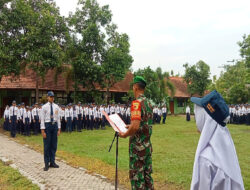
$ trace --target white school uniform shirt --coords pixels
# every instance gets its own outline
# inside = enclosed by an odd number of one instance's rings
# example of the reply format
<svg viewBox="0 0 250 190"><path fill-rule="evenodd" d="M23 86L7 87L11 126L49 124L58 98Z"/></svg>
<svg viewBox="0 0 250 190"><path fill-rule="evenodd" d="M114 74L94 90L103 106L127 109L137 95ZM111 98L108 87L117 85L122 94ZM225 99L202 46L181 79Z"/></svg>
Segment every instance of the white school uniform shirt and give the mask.
<svg viewBox="0 0 250 190"><path fill-rule="evenodd" d="M163 107L162 109L162 113L166 113L167 109Z"/></svg>
<svg viewBox="0 0 250 190"><path fill-rule="evenodd" d="M45 129L45 123L47 122L51 122L51 114L50 116L51 108L51 103L48 102L42 106L41 115L41 123L40 127L41 129ZM58 105L54 103L52 103L53 113L53 121L58 123L57 124L59 129L61 128L61 124L60 119L59 110L60 110Z"/></svg>
<svg viewBox="0 0 250 190"><path fill-rule="evenodd" d="M130 116L130 107L128 107L126 111L126 115L129 116Z"/></svg>
<svg viewBox="0 0 250 190"><path fill-rule="evenodd" d="M24 114L25 108L21 108L19 109L20 115L20 119L22 119Z"/></svg>
<svg viewBox="0 0 250 190"><path fill-rule="evenodd" d="M61 120L64 116L65 119L65 110L61 109L60 110L60 118Z"/></svg>
<svg viewBox="0 0 250 190"><path fill-rule="evenodd" d="M120 113L120 107L118 105L115 109L115 113L118 113L116 114Z"/></svg>
<svg viewBox="0 0 250 190"><path fill-rule="evenodd" d="M21 111L18 107L17 114L17 120L22 120L21 113Z"/></svg>
<svg viewBox="0 0 250 190"><path fill-rule="evenodd" d="M107 114L111 113L110 112L110 111L109 107L105 107L104 109Z"/></svg>
<svg viewBox="0 0 250 190"><path fill-rule="evenodd" d="M16 117L18 113L18 109L17 106L11 106L9 109L9 113L11 114L9 114L11 118L13 115L13 111L14 109L14 114Z"/></svg>
<svg viewBox="0 0 250 190"><path fill-rule="evenodd" d="M92 115L93 117L93 110L94 109L90 108L88 110L89 118L90 120Z"/></svg>
<svg viewBox="0 0 250 190"><path fill-rule="evenodd" d="M32 118L34 121L36 115L37 116L39 117L39 108L35 108L33 109L32 110Z"/></svg>
<svg viewBox="0 0 250 190"><path fill-rule="evenodd" d="M32 118L31 117L31 113L28 109L28 111L25 109L23 109L23 123L25 123L25 119L28 118L29 120L30 123Z"/></svg>
<svg viewBox="0 0 250 190"><path fill-rule="evenodd" d="M77 104L77 106L75 106L76 115L80 114L80 108Z"/></svg>
<svg viewBox="0 0 250 190"><path fill-rule="evenodd" d="M95 118L99 118L98 110L93 110L94 119Z"/></svg>
<svg viewBox="0 0 250 190"><path fill-rule="evenodd" d="M9 118L9 113L10 115L9 109L5 109L4 113L4 117L5 119Z"/></svg>
<svg viewBox="0 0 250 190"><path fill-rule="evenodd" d="M74 118L78 118L76 109L74 110L73 108L73 116Z"/></svg>
<svg viewBox="0 0 250 190"><path fill-rule="evenodd" d="M236 152L234 144L229 131L226 126L224 127L219 124L208 115L204 108L200 107L195 104L195 112L196 124L201 134L197 148L194 162L192 179L191 186L191 190L244 190L244 186L241 174L241 172Z"/></svg>
<svg viewBox="0 0 250 190"><path fill-rule="evenodd" d="M186 113L189 113L190 115L190 107L188 105L186 108Z"/></svg>
<svg viewBox="0 0 250 190"><path fill-rule="evenodd" d="M158 115L161 116L162 114L161 109L158 109Z"/></svg>
<svg viewBox="0 0 250 190"><path fill-rule="evenodd" d="M115 110L114 106L111 106L110 109L110 114L114 113L115 111Z"/></svg>
<svg viewBox="0 0 250 190"><path fill-rule="evenodd" d="M103 115L102 111L103 112L104 111L104 107L100 107L101 118Z"/></svg>
<svg viewBox="0 0 250 190"><path fill-rule="evenodd" d="M153 111L153 113L157 114L158 112L158 108L154 108Z"/></svg>
<svg viewBox="0 0 250 190"><path fill-rule="evenodd" d="M85 107L85 112L84 110L85 114L85 115L89 115L89 108L87 107Z"/></svg>

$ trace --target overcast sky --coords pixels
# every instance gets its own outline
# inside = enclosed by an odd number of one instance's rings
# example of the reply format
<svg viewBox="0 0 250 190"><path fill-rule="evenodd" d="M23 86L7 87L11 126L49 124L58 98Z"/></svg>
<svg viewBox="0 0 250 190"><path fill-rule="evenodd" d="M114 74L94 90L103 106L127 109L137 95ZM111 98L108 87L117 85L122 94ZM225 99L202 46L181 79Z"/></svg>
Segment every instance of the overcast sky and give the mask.
<svg viewBox="0 0 250 190"><path fill-rule="evenodd" d="M243 34L250 34L250 0L182 0L141 0L98 0L100 5L104 5L108 4L113 14L113 22L117 24L120 32L126 33L130 36L131 53L134 59L134 62L132 67L134 71L140 68L150 66L153 70L160 66L165 71L169 71L174 70L174 73L184 74L183 64L187 63L194 64L201 60L205 61L210 67L211 75L219 75L222 65L233 59L239 59L239 48L237 42L242 40ZM62 15L67 16L70 11L74 11L77 5L78 0L55 0L60 9Z"/></svg>

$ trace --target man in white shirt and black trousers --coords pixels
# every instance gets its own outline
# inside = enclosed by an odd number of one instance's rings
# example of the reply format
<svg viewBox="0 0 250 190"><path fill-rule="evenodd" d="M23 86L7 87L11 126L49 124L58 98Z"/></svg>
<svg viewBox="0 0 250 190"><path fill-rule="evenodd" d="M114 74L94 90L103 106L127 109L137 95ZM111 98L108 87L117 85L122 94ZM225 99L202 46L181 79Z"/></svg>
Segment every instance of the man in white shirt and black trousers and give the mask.
<svg viewBox="0 0 250 190"><path fill-rule="evenodd" d="M57 148L57 136L59 136L61 131L61 127L59 111L59 107L58 105L54 103L54 93L50 90L47 95L48 99L48 102L44 105L42 106L41 117L41 130L43 138L44 144L44 160L45 164L44 171L48 171L49 167L58 168L60 167L55 163L55 156Z"/></svg>

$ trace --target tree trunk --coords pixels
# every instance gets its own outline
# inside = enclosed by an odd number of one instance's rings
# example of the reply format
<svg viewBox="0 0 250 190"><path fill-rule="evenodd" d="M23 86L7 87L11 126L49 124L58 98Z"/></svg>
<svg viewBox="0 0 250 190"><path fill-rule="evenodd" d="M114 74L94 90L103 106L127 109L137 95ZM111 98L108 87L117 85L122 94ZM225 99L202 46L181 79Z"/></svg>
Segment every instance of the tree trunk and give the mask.
<svg viewBox="0 0 250 190"><path fill-rule="evenodd" d="M36 74L36 101L38 104L39 100L39 77L37 72Z"/></svg>

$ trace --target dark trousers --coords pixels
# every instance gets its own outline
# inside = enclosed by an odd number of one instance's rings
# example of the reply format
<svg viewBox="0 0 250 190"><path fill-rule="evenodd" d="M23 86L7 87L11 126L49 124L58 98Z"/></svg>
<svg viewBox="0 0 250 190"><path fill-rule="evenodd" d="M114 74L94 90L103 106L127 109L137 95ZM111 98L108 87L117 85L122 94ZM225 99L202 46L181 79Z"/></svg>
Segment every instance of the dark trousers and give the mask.
<svg viewBox="0 0 250 190"><path fill-rule="evenodd" d="M246 124L249 125L250 125L250 113L248 113L246 117Z"/></svg>
<svg viewBox="0 0 250 190"><path fill-rule="evenodd" d="M4 124L4 130L9 131L10 130L9 125L10 127L9 118L6 118Z"/></svg>
<svg viewBox="0 0 250 190"><path fill-rule="evenodd" d="M153 124L156 123L157 119L157 114L155 113L153 113Z"/></svg>
<svg viewBox="0 0 250 190"><path fill-rule="evenodd" d="M34 119L35 121L33 125L34 127L34 134L37 135L40 127L39 124L39 117L38 116L34 116Z"/></svg>
<svg viewBox="0 0 250 190"><path fill-rule="evenodd" d="M71 117L67 117L66 130L68 132L72 132L72 118Z"/></svg>
<svg viewBox="0 0 250 190"><path fill-rule="evenodd" d="M77 131L81 131L81 122L82 122L81 118L81 114L78 114L77 127Z"/></svg>
<svg viewBox="0 0 250 190"><path fill-rule="evenodd" d="M75 117L73 117L72 126L72 130L75 131L77 123L77 118Z"/></svg>
<svg viewBox="0 0 250 190"><path fill-rule="evenodd" d="M94 124L94 116L91 116L90 123L90 129L93 130Z"/></svg>
<svg viewBox="0 0 250 190"><path fill-rule="evenodd" d="M45 123L45 129L46 137L47 138L43 139L44 145L44 159L45 165L48 165L50 163L55 163L55 158L57 147L57 137L58 127L56 122L55 124L49 123Z"/></svg>
<svg viewBox="0 0 250 190"><path fill-rule="evenodd" d="M81 127L83 129L87 129L85 128L86 126L85 125L86 119L84 114L82 118Z"/></svg>
<svg viewBox="0 0 250 190"><path fill-rule="evenodd" d="M186 121L190 121L190 114L188 113L186 113Z"/></svg>
<svg viewBox="0 0 250 190"><path fill-rule="evenodd" d="M102 116L101 125L102 129L105 129L105 125L106 121L105 120L105 116Z"/></svg>
<svg viewBox="0 0 250 190"><path fill-rule="evenodd" d="M89 115L86 115L85 125L87 130L91 129L90 128L89 125L90 127L90 122Z"/></svg>
<svg viewBox="0 0 250 190"><path fill-rule="evenodd" d="M64 131L66 130L66 124L65 117L62 117L61 122L61 130Z"/></svg>
<svg viewBox="0 0 250 190"><path fill-rule="evenodd" d="M167 114L168 113L163 113L163 123L164 125L166 120Z"/></svg>
<svg viewBox="0 0 250 190"><path fill-rule="evenodd" d="M29 137L30 133L30 123L29 118L25 118L24 131L24 135L28 135Z"/></svg>
<svg viewBox="0 0 250 190"><path fill-rule="evenodd" d="M11 131L10 129L11 133L11 137L15 137L16 135L16 130L17 122L16 124L17 120L17 116L11 116Z"/></svg>

